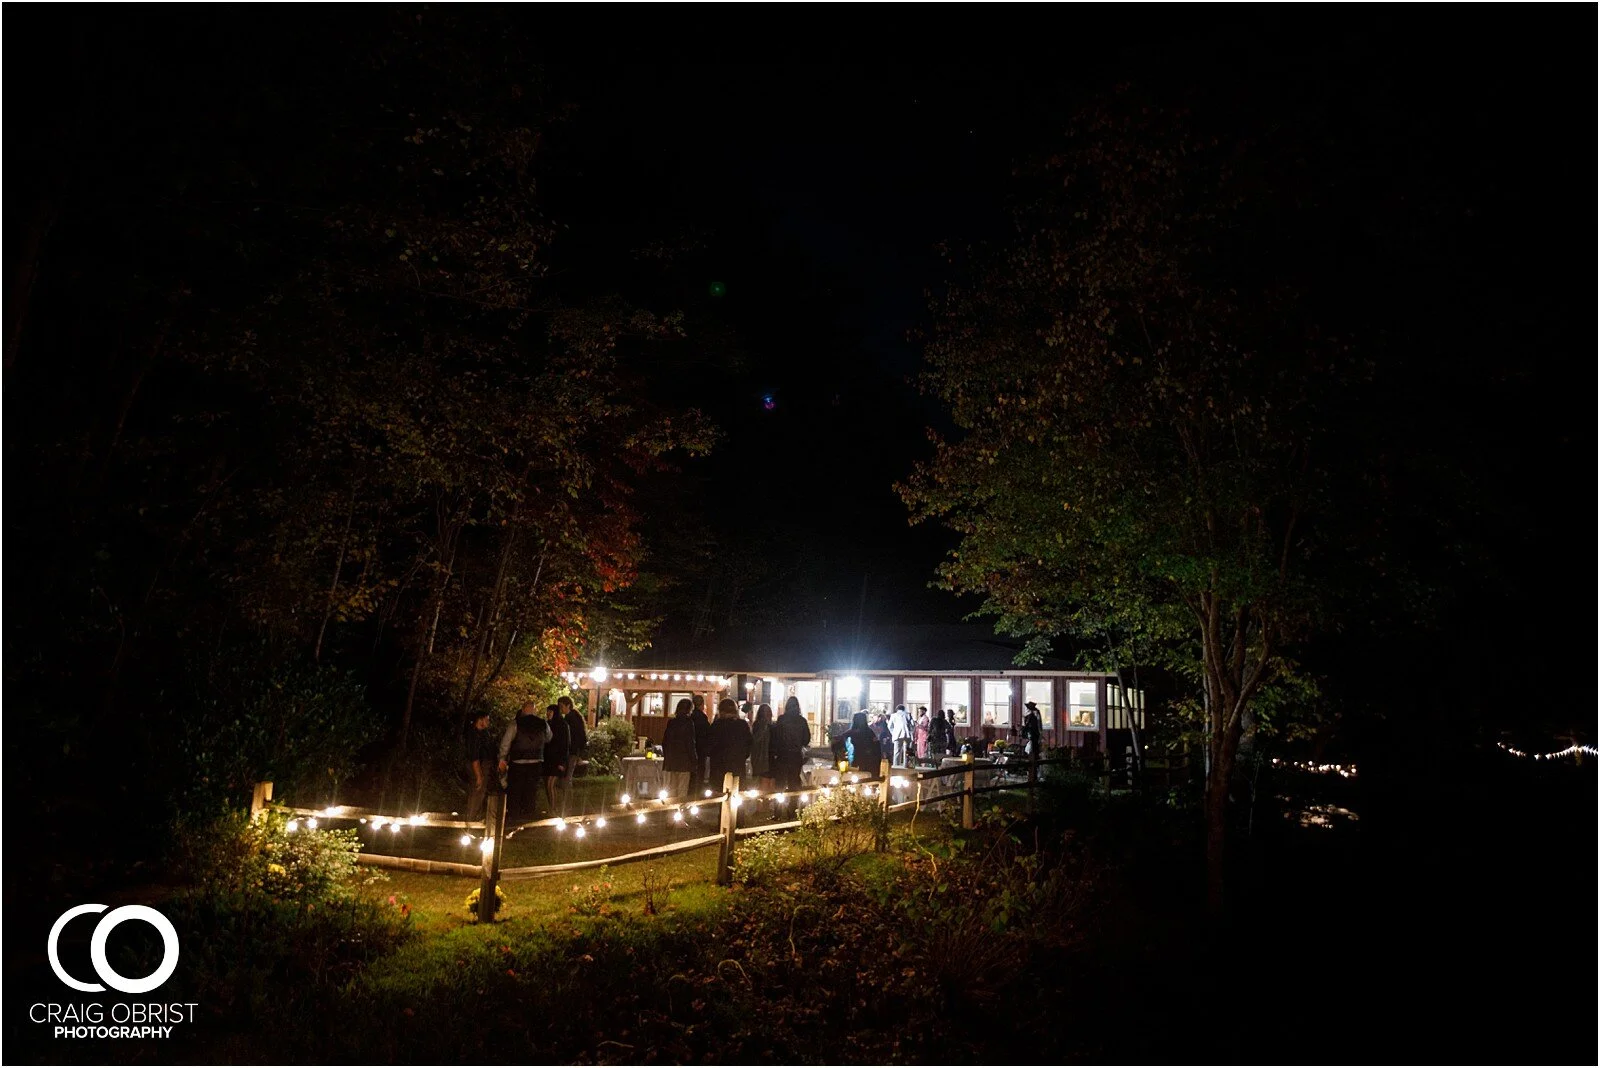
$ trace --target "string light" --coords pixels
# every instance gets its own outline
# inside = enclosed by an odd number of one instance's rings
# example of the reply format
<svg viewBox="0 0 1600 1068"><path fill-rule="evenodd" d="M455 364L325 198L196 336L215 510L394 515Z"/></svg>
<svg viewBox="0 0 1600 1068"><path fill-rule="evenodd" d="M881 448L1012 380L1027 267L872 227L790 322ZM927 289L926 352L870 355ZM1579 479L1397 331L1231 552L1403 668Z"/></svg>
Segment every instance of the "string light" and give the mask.
<svg viewBox="0 0 1600 1068"><path fill-rule="evenodd" d="M736 809L740 806L741 799L738 794L734 793L734 794L729 795L729 803L731 808Z"/></svg>
<svg viewBox="0 0 1600 1068"><path fill-rule="evenodd" d="M557 817L552 824L554 828L558 833L564 830L566 826L566 822L563 818Z"/></svg>
<svg viewBox="0 0 1600 1068"><path fill-rule="evenodd" d="M781 792L774 795L774 801L779 804L783 804L785 800L785 794Z"/></svg>
<svg viewBox="0 0 1600 1068"><path fill-rule="evenodd" d="M631 796L627 793L621 794L619 799L621 804L625 806L630 804L631 800Z"/></svg>
<svg viewBox="0 0 1600 1068"><path fill-rule="evenodd" d="M460 845L465 846L470 845L472 838L470 834L463 834L460 839Z"/></svg>
<svg viewBox="0 0 1600 1068"><path fill-rule="evenodd" d="M1530 758L1536 760L1553 760L1581 754L1593 756L1600 756L1600 750L1590 746L1574 744L1562 750L1543 754L1530 754L1514 748L1503 743L1497 743L1498 747L1504 751L1521 758Z"/></svg>
<svg viewBox="0 0 1600 1068"><path fill-rule="evenodd" d="M575 829L575 837L580 839L585 837L587 832L584 826L580 824Z"/></svg>
<svg viewBox="0 0 1600 1068"><path fill-rule="evenodd" d="M286 832L291 833L297 832L299 828L299 820L289 820L285 827Z"/></svg>
<svg viewBox="0 0 1600 1068"><path fill-rule="evenodd" d="M401 827L401 822L396 821L389 824L389 828L391 832L398 832Z"/></svg>
<svg viewBox="0 0 1600 1068"><path fill-rule="evenodd" d="M837 775L833 775L830 780L830 785L839 785L840 781L840 777Z"/></svg>
<svg viewBox="0 0 1600 1068"><path fill-rule="evenodd" d="M372 821L371 827L375 830L381 830L386 821L383 817L375 817Z"/></svg>
<svg viewBox="0 0 1600 1068"><path fill-rule="evenodd" d="M1320 764L1291 760L1284 760L1273 757L1271 763L1275 766L1285 766L1316 774L1337 774L1344 778L1357 778L1357 769L1355 764Z"/></svg>
<svg viewBox="0 0 1600 1068"><path fill-rule="evenodd" d="M595 825L597 829L603 829L606 825L606 820L604 816L598 816L595 821Z"/></svg>
<svg viewBox="0 0 1600 1068"><path fill-rule="evenodd" d="M673 813L673 821L677 823L682 823L684 820L684 815L682 809L676 809Z"/></svg>
<svg viewBox="0 0 1600 1068"><path fill-rule="evenodd" d="M644 824L646 821L646 817L645 813L641 811L637 815L636 819L636 823L640 824Z"/></svg>
<svg viewBox="0 0 1600 1068"><path fill-rule="evenodd" d="M493 851L494 845L494 838L485 837L480 844L480 850L484 855L488 855Z"/></svg>
<svg viewBox="0 0 1600 1068"><path fill-rule="evenodd" d="M413 826L419 826L422 822L422 817L415 814L409 817L409 824Z"/></svg>
<svg viewBox="0 0 1600 1068"><path fill-rule="evenodd" d="M667 800L668 794L667 789L661 789L658 793L657 797L658 803L663 803Z"/></svg>
<svg viewBox="0 0 1600 1068"><path fill-rule="evenodd" d="M689 815L698 815L699 809L699 805L691 805L689 808Z"/></svg>
<svg viewBox="0 0 1600 1068"><path fill-rule="evenodd" d="M808 794L802 793L799 798L800 804L809 804L809 798Z"/></svg>
<svg viewBox="0 0 1600 1068"><path fill-rule="evenodd" d="M709 798L713 796L713 792L708 789L704 791L704 797Z"/></svg>
<svg viewBox="0 0 1600 1068"><path fill-rule="evenodd" d="M316 817L311 817L306 822L307 829L314 830L318 829L319 822Z"/></svg>

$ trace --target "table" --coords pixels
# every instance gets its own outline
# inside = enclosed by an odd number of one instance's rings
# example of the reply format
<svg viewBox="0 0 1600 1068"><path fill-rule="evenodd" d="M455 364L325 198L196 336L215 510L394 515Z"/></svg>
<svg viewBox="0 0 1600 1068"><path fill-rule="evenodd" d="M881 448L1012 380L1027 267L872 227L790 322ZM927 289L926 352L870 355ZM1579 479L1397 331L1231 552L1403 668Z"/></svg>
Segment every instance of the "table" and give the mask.
<svg viewBox="0 0 1600 1068"><path fill-rule="evenodd" d="M663 761L639 756L628 756L623 758L623 791L637 798L656 798L664 784Z"/></svg>

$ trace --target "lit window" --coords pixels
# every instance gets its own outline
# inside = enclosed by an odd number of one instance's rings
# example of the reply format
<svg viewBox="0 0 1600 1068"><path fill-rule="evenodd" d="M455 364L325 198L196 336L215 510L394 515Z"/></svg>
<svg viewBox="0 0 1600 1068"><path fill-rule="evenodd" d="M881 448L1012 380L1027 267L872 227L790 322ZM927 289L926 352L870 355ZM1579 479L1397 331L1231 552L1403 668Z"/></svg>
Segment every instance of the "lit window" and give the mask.
<svg viewBox="0 0 1600 1068"><path fill-rule="evenodd" d="M868 701L864 707L870 711L887 713L891 706L893 698L893 679L870 679L868 685Z"/></svg>
<svg viewBox="0 0 1600 1068"><path fill-rule="evenodd" d="M905 702L909 710L914 716L918 714L919 709L926 708L931 712L933 708L932 689L932 679L906 679L905 684Z"/></svg>
<svg viewBox="0 0 1600 1068"><path fill-rule="evenodd" d="M1011 698L1012 692L1009 680L984 680L982 684L983 702L983 724L1009 727L1011 723Z"/></svg>
<svg viewBox="0 0 1600 1068"><path fill-rule="evenodd" d="M941 705L951 717L955 725L962 726L970 725L971 683L969 679L942 679L941 684Z"/></svg>
<svg viewBox="0 0 1600 1068"><path fill-rule="evenodd" d="M674 693L669 696L666 707L669 714L675 713L680 701L688 700L692 702L691 694L686 693Z"/></svg>
<svg viewBox="0 0 1600 1068"><path fill-rule="evenodd" d="M643 698L642 707L642 715L657 716L663 715L664 695L660 693L646 693Z"/></svg>
<svg viewBox="0 0 1600 1068"><path fill-rule="evenodd" d="M1053 683L1048 680L1029 680L1024 683L1024 702L1033 702L1037 707L1042 730L1050 730L1054 728L1053 715Z"/></svg>
<svg viewBox="0 0 1600 1068"><path fill-rule="evenodd" d="M1098 725L1097 713L1096 684L1092 682L1070 681L1068 685L1068 703L1069 725L1072 729L1097 729Z"/></svg>

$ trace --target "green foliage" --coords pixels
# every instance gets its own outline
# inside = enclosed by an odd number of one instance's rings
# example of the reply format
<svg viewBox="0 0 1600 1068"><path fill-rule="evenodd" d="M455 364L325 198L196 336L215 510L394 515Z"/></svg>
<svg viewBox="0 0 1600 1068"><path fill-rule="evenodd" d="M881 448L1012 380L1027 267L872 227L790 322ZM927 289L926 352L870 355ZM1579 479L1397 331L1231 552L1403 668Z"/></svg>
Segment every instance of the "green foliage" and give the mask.
<svg viewBox="0 0 1600 1068"><path fill-rule="evenodd" d="M625 716L614 715L600 720L594 728L588 732L588 756L590 772L594 774L620 775L622 770L622 758L632 752L635 734L631 721Z"/></svg>
<svg viewBox="0 0 1600 1068"><path fill-rule="evenodd" d="M378 722L366 699L364 687L347 671L293 657L279 659L262 646L238 646L214 657L206 670L193 672L194 704L175 727L167 768L174 796L191 811L210 812L245 801L255 782L271 781L281 796L304 798L330 797L355 768L357 755L372 740Z"/></svg>
<svg viewBox="0 0 1600 1068"><path fill-rule="evenodd" d="M474 888L466 897L463 904L469 916L476 918L481 900L481 886ZM509 903L509 898L497 881L494 890L494 903L490 915L499 916Z"/></svg>
<svg viewBox="0 0 1600 1068"><path fill-rule="evenodd" d="M737 843L731 863L731 873L734 882L741 885L756 886L770 885L781 874L797 867L805 862L806 856L793 835L775 832L751 836Z"/></svg>
<svg viewBox="0 0 1600 1068"><path fill-rule="evenodd" d="M887 815L880 803L863 795L840 787L813 794L812 803L803 810L800 817L801 826L793 835L795 847L804 863L820 872L835 873L854 857L873 849L887 837Z"/></svg>
<svg viewBox="0 0 1600 1068"><path fill-rule="evenodd" d="M281 811L269 810L253 821L241 814L230 814L178 834L177 869L204 892L247 898L260 895L276 901L321 904L350 901L370 887L387 879L379 870L359 866L356 859L362 847L356 832L347 830L309 829L303 819L292 819Z"/></svg>

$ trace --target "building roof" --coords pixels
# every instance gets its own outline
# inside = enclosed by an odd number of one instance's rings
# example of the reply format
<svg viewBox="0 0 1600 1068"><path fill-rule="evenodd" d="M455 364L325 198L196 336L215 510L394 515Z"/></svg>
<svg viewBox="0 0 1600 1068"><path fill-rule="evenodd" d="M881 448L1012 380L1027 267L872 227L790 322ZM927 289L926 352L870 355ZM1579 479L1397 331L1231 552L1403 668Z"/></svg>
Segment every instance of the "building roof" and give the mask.
<svg viewBox="0 0 1600 1068"><path fill-rule="evenodd" d="M891 671L941 673L977 671L1021 670L1015 659L1024 644L1021 640L997 636L987 624L931 624L855 628L797 627L773 628L726 628L698 642L664 641L638 654L617 653L608 658L608 668L637 670L665 669L757 674ZM1037 670L1070 671L1074 665L1062 660L1048 657L1027 667Z"/></svg>

